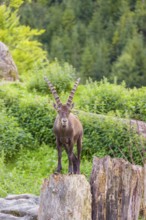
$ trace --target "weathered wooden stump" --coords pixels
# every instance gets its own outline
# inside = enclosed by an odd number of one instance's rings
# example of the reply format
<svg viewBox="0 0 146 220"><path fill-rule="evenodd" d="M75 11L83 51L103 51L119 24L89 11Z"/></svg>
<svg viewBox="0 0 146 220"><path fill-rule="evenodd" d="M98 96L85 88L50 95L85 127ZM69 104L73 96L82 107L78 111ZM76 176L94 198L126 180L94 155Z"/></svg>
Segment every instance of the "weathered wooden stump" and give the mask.
<svg viewBox="0 0 146 220"><path fill-rule="evenodd" d="M90 185L86 179L85 176L81 175L58 175L52 174L49 179L44 180L44 182L41 190L40 203L38 218L40 220L91 220L91 196Z"/></svg>
<svg viewBox="0 0 146 220"><path fill-rule="evenodd" d="M143 186L143 170L141 166L132 165L128 162L122 159L111 159L110 157L106 157L102 159L95 157L93 161L93 167L90 181L91 185L92 199L92 219L95 220L138 220L140 205L142 196Z"/></svg>

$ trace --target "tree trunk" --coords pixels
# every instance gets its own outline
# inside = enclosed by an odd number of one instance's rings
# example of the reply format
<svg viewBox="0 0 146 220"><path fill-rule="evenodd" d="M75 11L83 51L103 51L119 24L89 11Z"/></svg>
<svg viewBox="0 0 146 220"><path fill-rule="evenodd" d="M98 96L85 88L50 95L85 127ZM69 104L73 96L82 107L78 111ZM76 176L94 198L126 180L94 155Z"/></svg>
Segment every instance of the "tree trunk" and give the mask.
<svg viewBox="0 0 146 220"><path fill-rule="evenodd" d="M106 157L102 159L95 157L93 161L93 167L90 181L91 185L92 199L92 219L95 220L136 220L138 219L141 200L142 196L143 186L143 170L141 166L132 165L128 162L121 159L111 159L110 157Z"/></svg>
<svg viewBox="0 0 146 220"><path fill-rule="evenodd" d="M38 218L40 220L91 220L91 198L90 185L87 181L84 175L60 175L54 174L52 175L51 175L49 180L45 179L41 190L40 203Z"/></svg>

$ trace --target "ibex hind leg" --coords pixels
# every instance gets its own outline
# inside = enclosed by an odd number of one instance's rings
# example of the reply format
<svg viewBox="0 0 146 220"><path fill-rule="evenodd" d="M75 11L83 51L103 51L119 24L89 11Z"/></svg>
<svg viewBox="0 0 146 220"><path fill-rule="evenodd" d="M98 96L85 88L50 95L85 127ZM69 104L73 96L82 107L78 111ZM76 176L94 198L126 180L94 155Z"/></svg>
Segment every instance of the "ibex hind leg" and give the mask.
<svg viewBox="0 0 146 220"><path fill-rule="evenodd" d="M82 137L79 137L78 141L77 139L77 174L80 174L80 162L81 158L82 144Z"/></svg>
<svg viewBox="0 0 146 220"><path fill-rule="evenodd" d="M73 155L73 173L76 174L78 169L77 162L78 164L78 160L76 156L75 155L74 153Z"/></svg>

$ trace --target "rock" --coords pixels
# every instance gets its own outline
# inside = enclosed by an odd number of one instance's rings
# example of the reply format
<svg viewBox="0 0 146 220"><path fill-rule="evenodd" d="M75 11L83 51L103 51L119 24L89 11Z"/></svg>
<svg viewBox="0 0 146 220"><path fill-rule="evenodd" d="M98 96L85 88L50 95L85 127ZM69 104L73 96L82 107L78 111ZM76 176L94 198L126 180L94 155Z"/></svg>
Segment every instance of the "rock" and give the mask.
<svg viewBox="0 0 146 220"><path fill-rule="evenodd" d="M39 197L29 194L24 194L20 195L10 195L5 198L0 198L0 220L21 220L37 220L39 203Z"/></svg>
<svg viewBox="0 0 146 220"><path fill-rule="evenodd" d="M7 214L0 214L0 220L33 220L35 219L30 216L20 217L15 217L11 215Z"/></svg>
<svg viewBox="0 0 146 220"><path fill-rule="evenodd" d="M41 220L91 220L91 197L90 186L84 175L65 175L56 174L52 175L51 175L49 179L44 180L44 181L41 192L40 201L40 205L38 215L38 219Z"/></svg>
<svg viewBox="0 0 146 220"><path fill-rule="evenodd" d="M19 79L18 72L17 68L10 53L8 48L4 43L0 42L0 79L2 79L10 81L14 81Z"/></svg>

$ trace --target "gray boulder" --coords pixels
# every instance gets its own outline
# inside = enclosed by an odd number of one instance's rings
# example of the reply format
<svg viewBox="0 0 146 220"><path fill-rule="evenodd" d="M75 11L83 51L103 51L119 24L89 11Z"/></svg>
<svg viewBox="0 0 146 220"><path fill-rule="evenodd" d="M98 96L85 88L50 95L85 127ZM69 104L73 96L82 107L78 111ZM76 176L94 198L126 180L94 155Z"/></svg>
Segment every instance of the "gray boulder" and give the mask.
<svg viewBox="0 0 146 220"><path fill-rule="evenodd" d="M8 48L4 43L0 42L0 79L9 80L7 81L12 81L19 80L18 71L16 66L10 53Z"/></svg>
<svg viewBox="0 0 146 220"><path fill-rule="evenodd" d="M0 198L0 220L37 220L39 204L39 197L29 194L22 194L20 195L10 195L5 198Z"/></svg>

